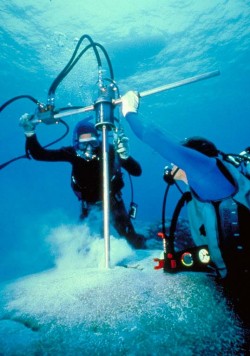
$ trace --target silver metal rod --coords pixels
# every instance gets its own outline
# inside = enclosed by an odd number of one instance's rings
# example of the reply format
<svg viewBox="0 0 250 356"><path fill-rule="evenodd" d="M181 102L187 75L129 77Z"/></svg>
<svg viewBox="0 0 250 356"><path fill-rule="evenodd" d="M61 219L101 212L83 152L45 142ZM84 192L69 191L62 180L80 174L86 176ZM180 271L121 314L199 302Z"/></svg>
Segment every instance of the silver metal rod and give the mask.
<svg viewBox="0 0 250 356"><path fill-rule="evenodd" d="M139 93L139 96L142 97L148 96L153 94L172 89L178 87L193 83L199 81L206 79L208 79L218 75L221 73L217 70L215 71L206 73L192 77L182 80L172 83L168 84L155 88L144 91ZM119 104L121 103L121 99L118 99L114 101L113 104Z"/></svg>
<svg viewBox="0 0 250 356"><path fill-rule="evenodd" d="M139 93L139 96L142 97L148 96L157 93L175 88L189 84L196 82L214 77L220 75L220 71L219 70L215 70L215 71L210 72L199 75L182 80L155 88L144 91ZM70 110L63 113L59 113L54 115L54 119L60 118L77 114L94 110L94 105L89 106L77 109ZM117 105L121 103L121 99L117 99L113 101L113 105Z"/></svg>
<svg viewBox="0 0 250 356"><path fill-rule="evenodd" d="M109 151L108 134L108 130L105 124L102 127L102 141L103 173L103 223L104 233L105 255L105 267L108 268L110 267L110 234L109 229L110 231L109 221L110 211L109 178Z"/></svg>
<svg viewBox="0 0 250 356"><path fill-rule="evenodd" d="M103 169L103 227L105 250L105 267L110 269L110 218L110 199L109 190L110 192L109 183L109 150L108 133L108 129L105 123L102 127L102 147ZM139 96L142 97L148 96L157 93L168 90L185 85L213 77L218 75L221 73L218 71L215 71L192 77L173 83L162 86L139 93ZM94 105L90 105L82 108L70 110L63 113L55 114L53 118L56 119L77 114L94 110ZM113 105L117 105L121 103L121 99L117 99L112 102Z"/></svg>
<svg viewBox="0 0 250 356"><path fill-rule="evenodd" d="M164 91L189 84L206 79L208 79L218 75L221 73L217 70L212 72L206 73L192 77L182 80L169 84L161 86L157 88L152 89L139 93L139 97L143 97Z"/></svg>
<svg viewBox="0 0 250 356"><path fill-rule="evenodd" d="M70 109L67 111L60 113L54 115L54 119L65 117L86 112L94 110L94 105L89 105L91 106L83 107L78 109L74 109L70 110Z"/></svg>

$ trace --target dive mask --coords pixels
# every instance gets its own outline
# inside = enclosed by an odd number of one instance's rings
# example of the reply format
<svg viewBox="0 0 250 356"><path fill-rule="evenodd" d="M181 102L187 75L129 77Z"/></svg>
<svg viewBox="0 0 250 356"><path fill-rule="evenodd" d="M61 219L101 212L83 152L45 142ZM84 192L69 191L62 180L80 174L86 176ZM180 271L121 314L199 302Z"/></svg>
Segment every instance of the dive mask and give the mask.
<svg viewBox="0 0 250 356"><path fill-rule="evenodd" d="M77 147L77 155L84 159L88 161L95 159L97 156L97 148L99 147L99 143L100 144L98 139L94 137L90 138L82 139L78 142Z"/></svg>
<svg viewBox="0 0 250 356"><path fill-rule="evenodd" d="M99 147L99 140L97 138L93 137L91 139L87 138L88 139L81 139L78 143L78 149L84 151L87 149L88 145L90 145L93 149L97 149L95 148Z"/></svg>

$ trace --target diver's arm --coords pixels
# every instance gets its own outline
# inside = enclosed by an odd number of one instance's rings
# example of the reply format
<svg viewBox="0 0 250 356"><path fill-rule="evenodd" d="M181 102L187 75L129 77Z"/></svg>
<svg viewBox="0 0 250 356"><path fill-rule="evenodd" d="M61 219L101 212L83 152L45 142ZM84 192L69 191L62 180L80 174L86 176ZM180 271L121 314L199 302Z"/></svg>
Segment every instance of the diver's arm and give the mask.
<svg viewBox="0 0 250 356"><path fill-rule="evenodd" d="M30 154L35 160L44 161L49 161L53 162L58 161L66 161L70 162L71 161L69 152L65 148L54 150L49 150L42 147L38 141L37 138L36 134L34 134L31 136L26 137L26 148Z"/></svg>
<svg viewBox="0 0 250 356"><path fill-rule="evenodd" d="M36 119L35 115L30 114L26 113L20 117L19 121L19 125L24 128L24 132L26 139L26 150L35 160L44 161L65 161L72 162L73 156L70 147L66 148L62 148L57 150L49 150L41 146L36 136L35 131L37 125L39 121Z"/></svg>
<svg viewBox="0 0 250 356"><path fill-rule="evenodd" d="M158 127L151 123L146 125L144 120L134 112L128 112L126 116L127 121L138 138L150 146L164 158L170 162L172 162L186 172L188 178L188 182L190 186L194 191L200 200L207 201L219 200L230 196L236 193L237 187L231 183L219 169L215 158L208 157L192 149L183 146L168 137L168 134Z"/></svg>
<svg viewBox="0 0 250 356"><path fill-rule="evenodd" d="M140 176L142 172L141 166L140 165L135 159L130 156L126 159L120 159L121 166L130 174L134 176Z"/></svg>

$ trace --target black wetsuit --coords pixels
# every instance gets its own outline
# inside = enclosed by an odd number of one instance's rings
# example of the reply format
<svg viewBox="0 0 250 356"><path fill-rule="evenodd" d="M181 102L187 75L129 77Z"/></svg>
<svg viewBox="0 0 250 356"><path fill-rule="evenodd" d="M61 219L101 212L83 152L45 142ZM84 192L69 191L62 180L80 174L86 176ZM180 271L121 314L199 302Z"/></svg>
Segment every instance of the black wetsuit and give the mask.
<svg viewBox="0 0 250 356"><path fill-rule="evenodd" d="M51 150L43 148L38 141L36 135L34 135L26 139L26 149L34 159L42 161L57 162L69 162L72 166L71 185L74 192L82 203L82 208L81 219L87 216L90 208L94 205L98 205L102 200L102 156L100 147L97 152L97 158L88 161L77 155L77 151L72 146L64 147L55 150ZM130 244L136 247L143 247L142 237L135 232L133 225L127 212L122 197L121 190L124 185L121 168L125 169L128 173L134 176L141 176L141 168L138 162L131 157L125 160L120 158L115 152L114 147L110 145L109 155L110 195L110 206L112 222L118 233L126 238Z"/></svg>

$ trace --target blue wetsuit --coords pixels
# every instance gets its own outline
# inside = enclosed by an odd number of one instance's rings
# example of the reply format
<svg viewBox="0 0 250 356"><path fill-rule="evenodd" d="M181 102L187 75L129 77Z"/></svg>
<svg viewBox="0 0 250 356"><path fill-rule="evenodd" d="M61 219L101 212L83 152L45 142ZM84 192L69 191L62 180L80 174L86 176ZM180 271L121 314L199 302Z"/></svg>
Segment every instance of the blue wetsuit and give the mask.
<svg viewBox="0 0 250 356"><path fill-rule="evenodd" d="M172 162L179 167L184 170L187 176L189 185L200 201L215 201L227 198L235 194L238 188L236 183L229 180L227 174L226 176L218 166L216 158L209 157L193 149L185 147L168 137L161 129L154 125L150 124L146 125L144 120L141 117L134 113L127 113L126 119L137 137L150 146L168 161Z"/></svg>

